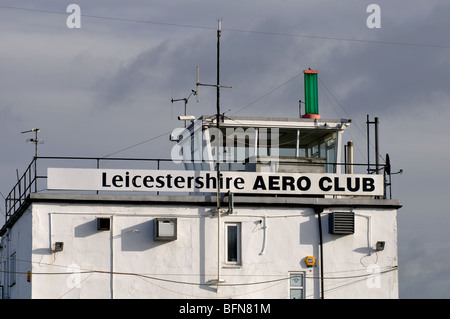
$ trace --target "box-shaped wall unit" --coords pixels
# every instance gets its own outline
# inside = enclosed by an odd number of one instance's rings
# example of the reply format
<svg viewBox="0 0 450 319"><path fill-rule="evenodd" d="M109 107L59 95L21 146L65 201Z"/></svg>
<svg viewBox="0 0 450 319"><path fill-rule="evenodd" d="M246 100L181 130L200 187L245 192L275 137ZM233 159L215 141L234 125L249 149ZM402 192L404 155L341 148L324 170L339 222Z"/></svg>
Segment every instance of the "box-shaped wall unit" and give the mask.
<svg viewBox="0 0 450 319"><path fill-rule="evenodd" d="M332 234L344 235L353 234L355 231L355 218L354 213L350 212L334 212L329 214L329 233Z"/></svg>
<svg viewBox="0 0 450 319"><path fill-rule="evenodd" d="M155 219L154 220L154 240L157 241L169 241L176 240L177 238L177 219L175 218L157 218Z"/></svg>

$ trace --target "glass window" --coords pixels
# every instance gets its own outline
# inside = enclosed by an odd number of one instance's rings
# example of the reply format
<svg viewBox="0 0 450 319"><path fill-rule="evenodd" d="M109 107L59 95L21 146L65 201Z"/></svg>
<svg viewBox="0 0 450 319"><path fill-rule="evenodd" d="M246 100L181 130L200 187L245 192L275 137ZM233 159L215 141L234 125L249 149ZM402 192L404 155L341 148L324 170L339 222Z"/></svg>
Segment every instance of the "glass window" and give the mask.
<svg viewBox="0 0 450 319"><path fill-rule="evenodd" d="M304 291L305 289L304 273L291 273L290 276L289 286L290 290L290 299L305 299Z"/></svg>
<svg viewBox="0 0 450 319"><path fill-rule="evenodd" d="M10 280L10 286L14 285L16 282L16 253L14 253L11 255L10 264L10 268L9 272Z"/></svg>
<svg viewBox="0 0 450 319"><path fill-rule="evenodd" d="M241 253L241 236L240 223L226 223L226 262L229 263L240 264L241 262L240 251Z"/></svg>
<svg viewBox="0 0 450 319"><path fill-rule="evenodd" d="M290 279L290 283L291 287L302 287L303 285L303 274L291 274Z"/></svg>
<svg viewBox="0 0 450 319"><path fill-rule="evenodd" d="M336 146L336 133L334 133L325 141L326 147L326 154L327 162L330 163L336 163L337 161ZM329 173L335 173L336 171L336 165L329 164L328 166L327 164L326 172Z"/></svg>

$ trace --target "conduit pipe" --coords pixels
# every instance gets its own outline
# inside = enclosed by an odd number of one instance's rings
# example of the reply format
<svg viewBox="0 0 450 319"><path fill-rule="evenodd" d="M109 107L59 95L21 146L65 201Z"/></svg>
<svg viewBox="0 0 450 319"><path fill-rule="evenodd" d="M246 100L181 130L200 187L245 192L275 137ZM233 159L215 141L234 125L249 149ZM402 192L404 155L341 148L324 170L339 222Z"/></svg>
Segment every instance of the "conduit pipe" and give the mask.
<svg viewBox="0 0 450 319"><path fill-rule="evenodd" d="M319 237L320 259L320 277L321 295L320 299L324 299L324 285L323 268L323 262L324 264L323 256L323 237L322 230L321 213L323 212L323 208L315 208L315 212L318 216Z"/></svg>
<svg viewBox="0 0 450 319"><path fill-rule="evenodd" d="M263 217L263 225L262 229L264 230L263 241L263 245L262 249L260 253L260 255L263 255L266 247L267 237L267 217L265 214Z"/></svg>

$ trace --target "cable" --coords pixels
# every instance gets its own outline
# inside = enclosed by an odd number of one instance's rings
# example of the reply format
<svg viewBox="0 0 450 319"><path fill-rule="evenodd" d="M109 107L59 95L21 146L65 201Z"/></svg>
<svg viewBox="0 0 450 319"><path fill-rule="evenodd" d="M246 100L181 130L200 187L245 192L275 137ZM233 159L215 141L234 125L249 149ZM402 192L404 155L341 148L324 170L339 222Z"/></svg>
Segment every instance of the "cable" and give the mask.
<svg viewBox="0 0 450 319"><path fill-rule="evenodd" d="M163 22L143 20L112 17L93 15L80 14L81 17L97 19L112 20L126 22L130 22L150 24L154 24L179 27L190 28L207 29L213 30L217 29L213 27L208 27L195 25L181 24ZM10 9L17 10L34 12L54 14L65 15L67 16L69 14L67 12L63 12L46 10L26 8L1 5L0 4L0 8Z"/></svg>
<svg viewBox="0 0 450 319"><path fill-rule="evenodd" d="M346 111L344 107L339 101L336 97L320 78L319 77L319 81L330 95L332 96L337 103L342 109L349 118L351 118L350 114ZM352 125L355 125L363 137L366 137L366 135L362 130L356 123L357 122L353 122ZM363 158L367 159L368 158L364 155L363 154L358 145L359 144L354 145L356 146L360 154ZM379 157L385 162L386 162L384 158L383 158L381 154L379 154ZM372 142L370 140L369 143L372 147L374 146ZM351 135L350 131L349 134Z"/></svg>
<svg viewBox="0 0 450 319"><path fill-rule="evenodd" d="M141 145L156 139L171 133L171 131L164 133L160 135L153 137L138 143L122 149L107 155L103 156L102 158L110 157L111 156L119 153L130 149Z"/></svg>
<svg viewBox="0 0 450 319"><path fill-rule="evenodd" d="M160 281L172 283L188 285L207 286L216 285L216 283L213 284L209 283L203 283L183 281L168 279L142 274L130 272L120 272L97 270L79 270L81 271L57 272L30 272L31 275L60 275L83 274L95 274L93 273L101 274L118 275L129 276L133 276ZM283 276L282 278L253 282L239 283L221 283L220 286L243 286L256 285L276 282L290 279L290 276ZM331 280L335 280L350 279L373 276L372 272L367 274L331 277L325 276L322 279ZM398 266L396 265L394 266L387 266L385 270L379 272L378 274L382 274L387 273L398 270ZM28 272L12 271L0 270L0 273L28 274ZM304 276L305 279L321 280L321 277L313 276Z"/></svg>
<svg viewBox="0 0 450 319"><path fill-rule="evenodd" d="M298 74L291 78L274 88L269 90L263 95L257 99L250 103L240 108L235 112L232 115L236 114L256 103L265 97L296 79L302 74L298 72ZM130 149L141 145L168 134L172 131L170 131L146 140L130 146L112 153L104 156L101 158L105 158ZM229 111L232 109L228 110Z"/></svg>
<svg viewBox="0 0 450 319"><path fill-rule="evenodd" d="M373 40L355 39L336 37L317 36L309 35L292 34L261 31L244 30L232 29L228 29L224 28L223 30L234 32L243 32L257 34L279 36L308 38L330 40L346 41L353 42L371 43L382 44L397 45L410 46L419 46L428 47L443 48L450 49L450 44L449 46L445 45L438 45L418 43L397 42L391 41L381 41Z"/></svg>
<svg viewBox="0 0 450 319"><path fill-rule="evenodd" d="M298 73L298 74L288 80L284 82L278 86L268 91L260 97L244 106L240 107L237 111L231 114L232 115L234 115L251 106L267 96L285 85L289 83L297 78L302 74L300 73ZM230 108L229 112L231 110Z"/></svg>
<svg viewBox="0 0 450 319"><path fill-rule="evenodd" d="M247 30L239 29L224 28L221 30L233 32L257 34L264 35L288 37L309 38L315 39L330 40L354 42L379 44L396 45L409 46L426 47L450 49L450 45L441 45L418 43L399 42L391 41L368 40L362 39L355 39L339 37L320 36L284 33L264 31ZM166 22L132 19L123 18L81 14L82 17L88 18L110 20L125 22L129 22L161 25L179 27L212 30L216 30L216 27L211 27L187 24L181 24ZM0 5L0 8L43 13L67 15L67 12L62 12L46 10L26 8L2 5Z"/></svg>

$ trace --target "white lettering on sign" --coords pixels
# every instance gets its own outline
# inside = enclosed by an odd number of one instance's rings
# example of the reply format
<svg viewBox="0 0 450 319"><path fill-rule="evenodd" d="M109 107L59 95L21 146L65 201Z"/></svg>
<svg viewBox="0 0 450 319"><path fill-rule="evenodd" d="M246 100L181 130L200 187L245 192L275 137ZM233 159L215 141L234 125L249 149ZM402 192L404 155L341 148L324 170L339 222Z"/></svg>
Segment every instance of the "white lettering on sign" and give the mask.
<svg viewBox="0 0 450 319"><path fill-rule="evenodd" d="M149 191L172 192L188 192L209 193L217 191L218 186L222 191L230 191L234 193L253 193L313 195L365 195L372 196L383 195L383 175L377 175L308 174L302 174L254 172L237 172L223 171L217 179L217 172L213 171L150 170L87 169L75 168L48 168L47 177L47 190L96 190L119 191Z"/></svg>

